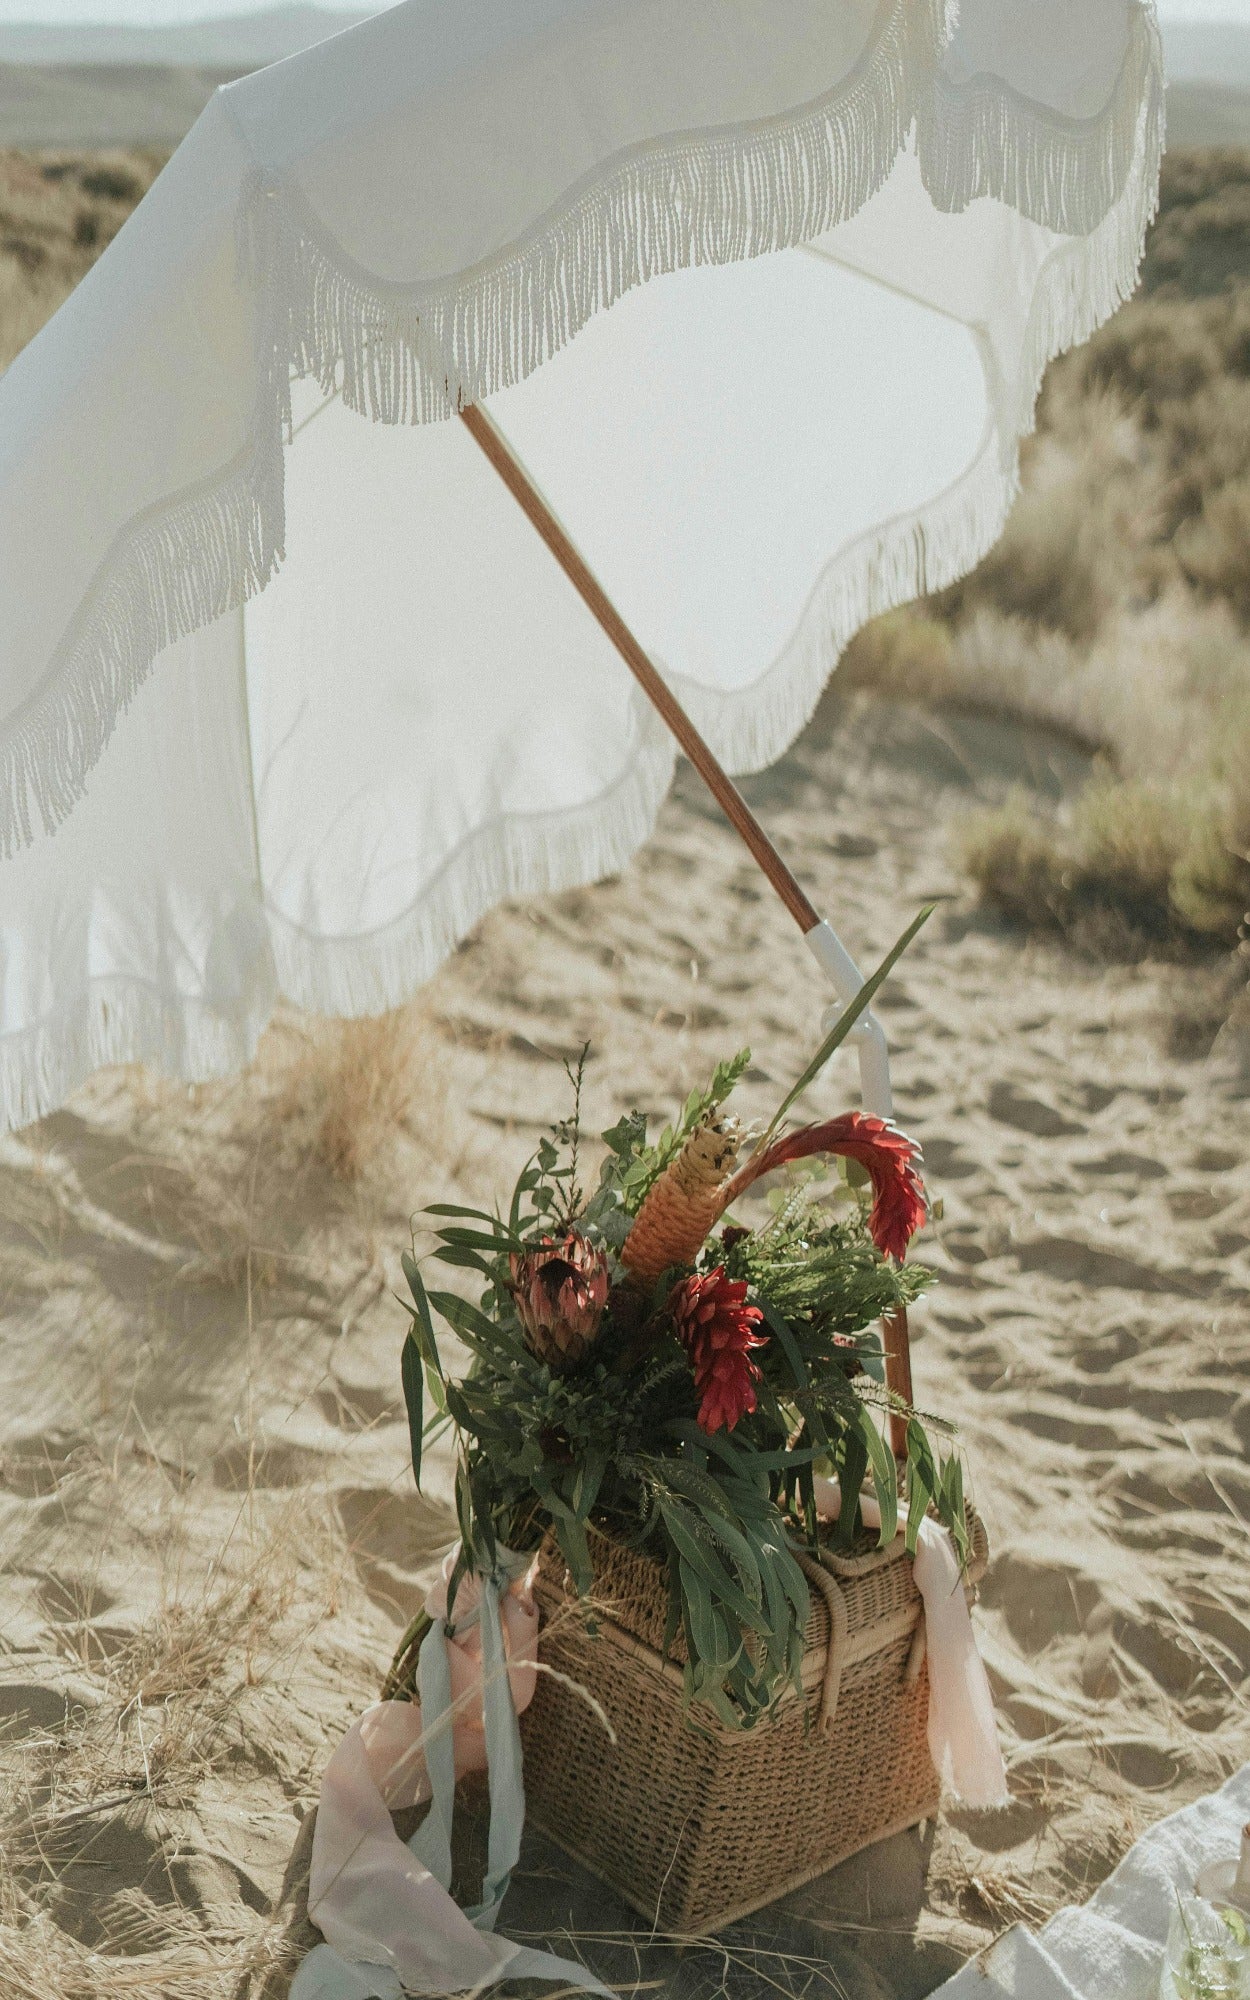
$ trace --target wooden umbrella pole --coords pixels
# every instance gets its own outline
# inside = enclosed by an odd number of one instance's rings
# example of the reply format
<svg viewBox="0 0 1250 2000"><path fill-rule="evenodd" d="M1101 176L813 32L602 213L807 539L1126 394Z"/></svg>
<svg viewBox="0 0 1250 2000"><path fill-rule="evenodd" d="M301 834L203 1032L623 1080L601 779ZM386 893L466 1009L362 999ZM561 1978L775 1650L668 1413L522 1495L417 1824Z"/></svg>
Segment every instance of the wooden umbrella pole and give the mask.
<svg viewBox="0 0 1250 2000"><path fill-rule="evenodd" d="M881 1323L885 1356L886 1385L911 1408L914 1400L907 1310L904 1305L883 1316ZM908 1418L892 1409L889 1416L890 1443L893 1455L900 1464L906 1461L907 1451Z"/></svg>
<svg viewBox="0 0 1250 2000"><path fill-rule="evenodd" d="M482 407L471 404L458 413L466 427L624 661L729 819L805 937L819 925L818 913L739 792L649 658ZM906 1309L899 1309L884 1321L888 1385L910 1405L912 1396ZM906 1456L906 1420L892 1413L890 1421L892 1447L897 1458Z"/></svg>
<svg viewBox="0 0 1250 2000"><path fill-rule="evenodd" d="M820 923L818 913L741 795L598 582L486 413L475 404L461 410L460 418L512 494L630 670L729 819L805 936Z"/></svg>

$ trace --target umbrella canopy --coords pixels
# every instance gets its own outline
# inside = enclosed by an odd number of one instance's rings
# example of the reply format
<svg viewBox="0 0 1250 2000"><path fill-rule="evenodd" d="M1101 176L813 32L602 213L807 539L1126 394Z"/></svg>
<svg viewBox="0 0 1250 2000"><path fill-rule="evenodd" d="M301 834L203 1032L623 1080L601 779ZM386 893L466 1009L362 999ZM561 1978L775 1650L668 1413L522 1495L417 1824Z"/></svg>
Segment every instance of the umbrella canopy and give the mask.
<svg viewBox="0 0 1250 2000"><path fill-rule="evenodd" d="M455 414L478 403L718 756L738 771L775 759L809 716L840 650L862 621L971 567L1002 528L1044 364L1104 318L1131 289L1158 176L1163 90L1154 10L1133 0L961 0L864 0L407 0L391 12L220 92L96 269L0 381L0 1124L44 1114L99 1062L143 1059L190 1080L246 1061L279 993L319 1011L372 1012L401 1002L496 899L582 883L621 865L647 835L673 772L674 745L605 635Z"/></svg>

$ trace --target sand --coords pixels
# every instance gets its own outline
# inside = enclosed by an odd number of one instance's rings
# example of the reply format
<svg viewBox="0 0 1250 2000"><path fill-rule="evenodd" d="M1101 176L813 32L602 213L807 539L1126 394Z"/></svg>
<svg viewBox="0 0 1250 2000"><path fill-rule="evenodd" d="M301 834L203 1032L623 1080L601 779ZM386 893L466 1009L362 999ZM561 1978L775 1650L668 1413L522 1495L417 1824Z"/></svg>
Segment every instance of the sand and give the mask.
<svg viewBox="0 0 1250 2000"><path fill-rule="evenodd" d="M413 1209L436 1196L498 1193L567 1097L558 1058L591 1037L590 1116L595 1128L635 1102L662 1113L727 1049L752 1044L746 1109L767 1112L814 1044L823 997L796 931L687 773L646 850L612 883L492 915L420 997L409 1027L417 1091L363 1179L346 1187L308 1157L309 1105L324 1082L325 1048L282 1023L249 1078L185 1093L130 1072L98 1077L64 1113L0 1147L0 1765L6 1788L0 1921L0 1995L277 1995L306 1931L298 1892L320 1772L337 1737L370 1698L449 1527L446 1462L432 1466L433 1501L414 1496L397 1398L399 1256ZM1090 1891L1147 1823L1220 1782L1248 1753L1250 1140L1242 1053L1224 1040L1197 1057L1176 1022L1201 1011L1201 969L1106 967L1018 937L976 909L950 859L950 831L969 806L1019 782L1053 794L1080 781L1085 759L1061 739L990 721L838 698L837 684L786 761L749 787L754 802L857 953L872 961L928 897L939 911L884 995L902 1122L923 1141L942 1213L917 1249L942 1281L915 1316L917 1400L955 1419L994 1551L976 1620L997 1697L1014 1803L1002 1816L947 1809L938 1826L877 1848L726 1940L680 1959L538 1839L529 1841L503 1927L569 1939L626 1990L921 1996L1014 1917L1035 1920ZM829 1111L853 1101L849 1070L820 1087Z"/></svg>

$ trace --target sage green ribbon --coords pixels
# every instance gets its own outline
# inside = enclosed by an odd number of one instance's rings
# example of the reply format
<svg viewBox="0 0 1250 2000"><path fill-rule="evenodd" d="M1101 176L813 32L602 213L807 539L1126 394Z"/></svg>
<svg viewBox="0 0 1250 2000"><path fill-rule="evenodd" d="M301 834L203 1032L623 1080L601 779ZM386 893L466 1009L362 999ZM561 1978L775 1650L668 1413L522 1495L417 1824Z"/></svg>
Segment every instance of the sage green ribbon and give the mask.
<svg viewBox="0 0 1250 2000"><path fill-rule="evenodd" d="M510 1686L501 1615L501 1593L525 1566L525 1560L501 1549L502 1562L493 1576L482 1579L479 1608L468 1618L481 1620L482 1698L490 1800L487 1865L481 1901L464 1913L477 1930L492 1933L522 1847L525 1807L520 1731ZM446 1892L450 1893L455 1793L455 1767L448 1623L439 1617L422 1642L418 1663L423 1752L431 1794L428 1814L408 1843L411 1853ZM400 2000L405 1990L390 1966L343 1959L329 1944L320 1944L305 1959L292 1986L290 2000ZM476 1991L505 1977L553 1980L615 2000L612 1991L577 1962L528 1947L519 1947L477 1984Z"/></svg>

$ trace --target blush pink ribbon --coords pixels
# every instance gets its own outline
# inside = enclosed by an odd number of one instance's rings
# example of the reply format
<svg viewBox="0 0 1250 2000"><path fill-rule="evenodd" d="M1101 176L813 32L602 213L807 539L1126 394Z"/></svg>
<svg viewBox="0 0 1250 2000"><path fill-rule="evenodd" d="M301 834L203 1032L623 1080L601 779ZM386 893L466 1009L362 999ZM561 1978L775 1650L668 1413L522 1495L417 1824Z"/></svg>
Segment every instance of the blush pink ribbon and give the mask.
<svg viewBox="0 0 1250 2000"><path fill-rule="evenodd" d="M451 1627L445 1621L454 1550L425 1603L434 1623L421 1648L420 1681L423 1703L380 1702L365 1712L336 1749L326 1769L314 1833L308 1899L309 1916L327 1940L306 1957L293 1983L291 2000L399 2000L400 1994L474 1993L507 1976L550 1979L607 1992L581 1965L518 1946L493 1934L493 1923L519 1849L524 1810L517 1717L532 1700L536 1679L538 1617L532 1594L532 1567L510 1558L511 1580L465 1577L458 1588ZM480 1769L490 1773L492 1807L487 1879L482 1906L465 1913L449 1894L452 1801L456 1779ZM394 1829L392 1812L431 1799L430 1813L407 1846Z"/></svg>
<svg viewBox="0 0 1250 2000"><path fill-rule="evenodd" d="M949 1531L927 1515L921 1522L914 1561L914 1580L923 1600L929 1671L928 1739L933 1762L945 1786L971 1807L1000 1807L1010 1802L991 1693L984 1664L977 1648L957 1554ZM818 1515L831 1521L839 1517L842 1498L837 1480L814 1479ZM882 1517L874 1496L861 1495L861 1513L866 1526L879 1531Z"/></svg>

